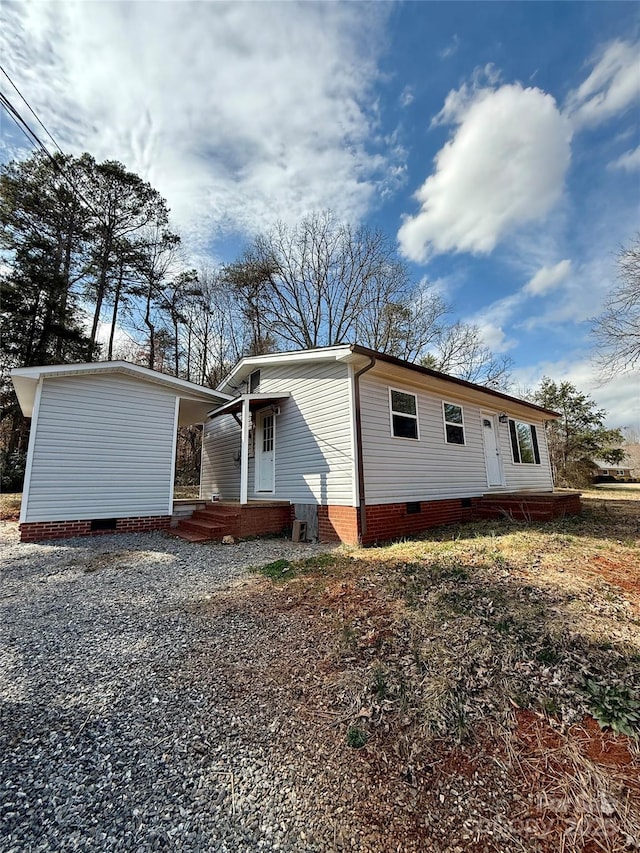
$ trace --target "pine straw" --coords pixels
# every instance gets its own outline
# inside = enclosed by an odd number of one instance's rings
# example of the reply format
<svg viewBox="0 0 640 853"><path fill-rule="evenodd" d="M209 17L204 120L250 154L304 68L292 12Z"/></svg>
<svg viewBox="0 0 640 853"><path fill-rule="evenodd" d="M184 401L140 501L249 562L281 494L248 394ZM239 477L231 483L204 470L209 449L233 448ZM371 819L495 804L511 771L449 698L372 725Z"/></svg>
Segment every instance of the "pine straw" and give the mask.
<svg viewBox="0 0 640 853"><path fill-rule="evenodd" d="M515 826L519 826L523 835L544 840L549 849L560 851L601 850L613 853L634 848L640 838L640 815L638 808L640 789L640 761L632 743L623 738L618 751L626 753L620 765L602 764L585 754L585 746L594 744L594 732L583 729L589 740L578 739L575 726L565 733L554 731L545 720L541 719L532 724L531 720L518 720L523 726L516 726L503 740L513 779L517 779L527 799L527 805L513 820Z"/></svg>

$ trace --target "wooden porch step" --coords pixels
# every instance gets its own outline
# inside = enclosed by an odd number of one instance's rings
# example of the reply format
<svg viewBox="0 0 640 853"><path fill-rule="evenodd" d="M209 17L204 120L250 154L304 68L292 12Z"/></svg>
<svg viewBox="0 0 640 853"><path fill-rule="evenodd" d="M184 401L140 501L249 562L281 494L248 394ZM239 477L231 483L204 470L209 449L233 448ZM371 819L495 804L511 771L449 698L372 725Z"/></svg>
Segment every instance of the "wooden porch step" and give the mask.
<svg viewBox="0 0 640 853"><path fill-rule="evenodd" d="M196 533L182 529L179 527L171 528L166 532L173 536L194 543L200 543L212 540L209 536Z"/></svg>
<svg viewBox="0 0 640 853"><path fill-rule="evenodd" d="M210 506L205 509L193 511L192 518L215 523L219 522L223 523L227 520L234 520L240 517L240 512L239 508L221 506L217 507Z"/></svg>
<svg viewBox="0 0 640 853"><path fill-rule="evenodd" d="M177 529L188 531L198 535L206 536L209 539L222 539L227 532L226 527L222 524L209 521L195 520L189 519L180 521Z"/></svg>

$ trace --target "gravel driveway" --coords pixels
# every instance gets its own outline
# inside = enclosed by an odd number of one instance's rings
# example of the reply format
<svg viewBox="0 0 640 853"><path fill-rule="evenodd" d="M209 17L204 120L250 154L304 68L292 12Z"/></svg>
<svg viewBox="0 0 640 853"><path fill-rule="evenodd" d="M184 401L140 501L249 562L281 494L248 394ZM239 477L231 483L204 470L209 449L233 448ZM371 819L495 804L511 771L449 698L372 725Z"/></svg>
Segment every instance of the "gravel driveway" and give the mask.
<svg viewBox="0 0 640 853"><path fill-rule="evenodd" d="M281 636L277 618L223 607L208 612L207 601L255 581L246 574L246 566L298 554L306 555L327 549L277 540L243 542L233 546L193 545L161 534L123 535L40 544L18 544L13 532L2 545L2 583L0 590L0 847L4 853L31 851L177 850L182 851L325 850L342 848L328 817L304 800L305 785L289 755L277 746L283 722L252 684L266 679L268 657L256 671L251 664Z"/></svg>

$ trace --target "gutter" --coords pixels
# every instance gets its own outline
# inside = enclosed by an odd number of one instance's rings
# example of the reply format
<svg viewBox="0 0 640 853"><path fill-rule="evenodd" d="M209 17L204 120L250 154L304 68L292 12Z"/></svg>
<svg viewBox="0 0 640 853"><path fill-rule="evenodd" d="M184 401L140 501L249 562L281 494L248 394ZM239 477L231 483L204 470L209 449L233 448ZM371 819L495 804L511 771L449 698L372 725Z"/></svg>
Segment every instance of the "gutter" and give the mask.
<svg viewBox="0 0 640 853"><path fill-rule="evenodd" d="M364 465L362 447L362 429L359 378L374 367L377 360L375 355L369 354L370 363L353 374L354 394L354 409L356 433L357 476L358 480L359 512L359 537L361 542L367 531L366 513L365 490Z"/></svg>

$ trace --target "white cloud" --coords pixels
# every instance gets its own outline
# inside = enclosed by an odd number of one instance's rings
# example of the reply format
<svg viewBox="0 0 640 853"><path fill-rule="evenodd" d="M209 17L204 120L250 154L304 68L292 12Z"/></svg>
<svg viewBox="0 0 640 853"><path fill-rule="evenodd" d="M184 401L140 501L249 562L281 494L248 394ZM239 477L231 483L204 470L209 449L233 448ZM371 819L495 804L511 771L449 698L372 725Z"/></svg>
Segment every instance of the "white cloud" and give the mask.
<svg viewBox="0 0 640 853"><path fill-rule="evenodd" d="M571 260L565 259L552 266L544 266L537 271L522 288L494 302L467 319L479 328L484 343L495 352L504 352L514 347L518 342L505 331L505 327L514 322L516 326L527 325L528 320L522 321L527 312L525 306L530 298L544 296L567 281L571 273Z"/></svg>
<svg viewBox="0 0 640 853"><path fill-rule="evenodd" d="M547 376L556 382L567 381L573 384L580 392L588 394L594 401L598 407L607 410L606 423L610 428L640 425L640 396L637 391L640 378L638 374L618 377L605 384L600 384L592 362L587 359L579 358L553 362L542 361L537 364L512 370L515 383L524 388L535 388L543 376Z"/></svg>
<svg viewBox="0 0 640 853"><path fill-rule="evenodd" d="M523 288L523 292L529 295L543 295L556 288L571 274L571 260L565 259L551 267L544 266L536 272Z"/></svg>
<svg viewBox="0 0 640 853"><path fill-rule="evenodd" d="M449 58L454 55L458 51L460 44L460 40L457 34L454 34L452 40L446 47L439 51L439 56L441 59L445 59Z"/></svg>
<svg viewBox="0 0 640 853"><path fill-rule="evenodd" d="M486 318L484 319L480 317L473 323L478 329L481 339L486 346L495 353L503 353L513 348L518 342L514 339L508 337L501 325Z"/></svg>
<svg viewBox="0 0 640 853"><path fill-rule="evenodd" d="M414 101L415 97L413 89L409 84L403 90L400 96L400 103L403 108L407 107Z"/></svg>
<svg viewBox="0 0 640 853"><path fill-rule="evenodd" d="M568 94L565 108L573 123L577 127L597 125L628 108L632 103L640 97L640 42L633 43L616 39L605 47L589 75L579 87Z"/></svg>
<svg viewBox="0 0 640 853"><path fill-rule="evenodd" d="M613 169L621 169L630 172L640 170L640 144L637 148L627 151L615 160L608 164L608 168Z"/></svg>
<svg viewBox="0 0 640 853"><path fill-rule="evenodd" d="M398 234L401 250L406 257L417 262L425 262L432 254L464 251L481 254L491 252L500 240L524 224L544 217L561 196L570 157L571 130L569 123L560 113L553 98L537 88L524 88L519 84L504 85L499 88L480 88L474 84L449 93L436 123L452 123L457 126L453 136L435 157L435 170L414 195L422 207L416 216L406 216Z"/></svg>
<svg viewBox="0 0 640 853"><path fill-rule="evenodd" d="M119 159L167 196L176 223L190 233L194 246L203 246L226 230L250 233L280 219L295 221L312 209L333 208L339 217L354 221L365 214L378 188L384 185L390 155L380 140L371 89L378 73L375 66L387 10L369 6L365 16L356 4L258 3L66 3L3 4L3 64L62 146L74 154L88 149L98 159Z"/></svg>

